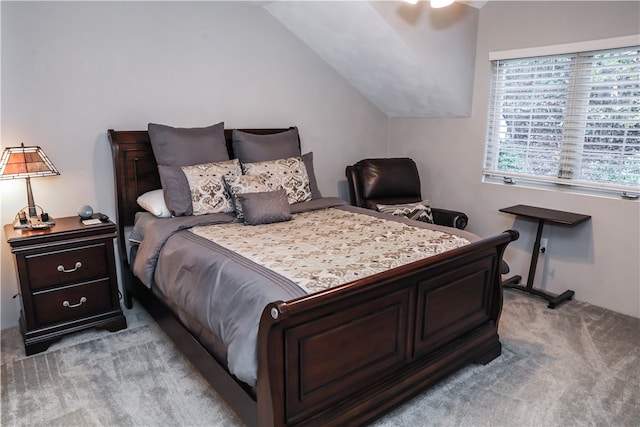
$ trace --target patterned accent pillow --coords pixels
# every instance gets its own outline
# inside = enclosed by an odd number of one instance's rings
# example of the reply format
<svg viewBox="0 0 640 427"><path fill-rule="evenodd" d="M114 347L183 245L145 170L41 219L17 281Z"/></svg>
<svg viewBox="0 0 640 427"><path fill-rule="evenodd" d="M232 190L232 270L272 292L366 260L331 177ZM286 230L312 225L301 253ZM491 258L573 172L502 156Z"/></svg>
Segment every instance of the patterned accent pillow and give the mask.
<svg viewBox="0 0 640 427"><path fill-rule="evenodd" d="M265 175L275 188L279 186L285 189L290 204L311 200L312 196L306 167L301 157L292 157L288 158L254 163L246 163L242 164L243 173L250 176L261 175Z"/></svg>
<svg viewBox="0 0 640 427"><path fill-rule="evenodd" d="M378 211L382 212L428 223L433 223L433 218L430 206L428 201L426 200L420 202L412 203L389 205L378 204L377 207Z"/></svg>
<svg viewBox="0 0 640 427"><path fill-rule="evenodd" d="M292 219L290 208L285 190L280 189L272 192L248 193L240 193L236 196L241 205L244 217L244 223L247 225L256 225L287 221Z"/></svg>
<svg viewBox="0 0 640 427"><path fill-rule="evenodd" d="M224 179L229 192L231 194L235 209L237 218L242 220L243 216L242 206L237 197L240 194L266 192L274 191L283 188L280 186L274 185L266 175L256 175L252 176L248 175L241 175Z"/></svg>
<svg viewBox="0 0 640 427"><path fill-rule="evenodd" d="M223 177L227 177L231 179L237 176L241 175L242 171L238 159L213 163L207 163L190 166L183 166L181 169L185 176L189 185L193 210L193 215L199 215L224 212L232 212L234 208L233 202L226 188Z"/></svg>

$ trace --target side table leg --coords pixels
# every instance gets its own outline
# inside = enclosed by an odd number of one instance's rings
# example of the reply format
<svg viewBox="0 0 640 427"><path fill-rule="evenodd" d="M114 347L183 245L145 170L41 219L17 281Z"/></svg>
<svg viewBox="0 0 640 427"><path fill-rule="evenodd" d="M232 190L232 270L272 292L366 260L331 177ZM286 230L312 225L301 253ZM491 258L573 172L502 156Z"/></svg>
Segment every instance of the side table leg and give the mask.
<svg viewBox="0 0 640 427"><path fill-rule="evenodd" d="M554 309L559 304L567 300L571 300L574 295L574 291L568 290L557 296L551 294L534 288L533 287L538 258L540 251L541 236L544 224L544 220L540 219L538 222L538 226L532 254L526 286L521 285L519 284L522 278L520 275L516 275L508 279L503 282L503 287L514 289L533 295L537 296L549 301L548 308Z"/></svg>
<svg viewBox="0 0 640 427"><path fill-rule="evenodd" d="M520 275L516 275L508 279L503 282L503 287L511 288L523 291L529 293L533 293L533 284L540 247L541 238L544 221L539 219L538 226L529 268L528 278L525 286L519 284L522 278Z"/></svg>
<svg viewBox="0 0 640 427"><path fill-rule="evenodd" d="M518 285L520 282L522 278L520 275L515 275L507 279L502 282L503 287L512 288L523 288L522 286Z"/></svg>
<svg viewBox="0 0 640 427"><path fill-rule="evenodd" d="M533 285L535 274L537 267L537 263L540 250L541 239L544 223L543 219L538 220L538 224L536 236L534 243L530 265L526 286L529 290L533 289Z"/></svg>
<svg viewBox="0 0 640 427"><path fill-rule="evenodd" d="M568 290L557 296L550 299L549 301L548 308L554 309L556 306L565 301L573 299L575 292L571 290Z"/></svg>

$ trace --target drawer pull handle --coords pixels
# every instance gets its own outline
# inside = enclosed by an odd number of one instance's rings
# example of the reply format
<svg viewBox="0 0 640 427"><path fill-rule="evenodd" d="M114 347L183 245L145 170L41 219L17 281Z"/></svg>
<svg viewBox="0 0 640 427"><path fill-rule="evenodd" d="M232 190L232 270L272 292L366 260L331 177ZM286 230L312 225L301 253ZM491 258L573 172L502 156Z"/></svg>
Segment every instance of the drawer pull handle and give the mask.
<svg viewBox="0 0 640 427"><path fill-rule="evenodd" d="M79 301L79 303L77 304L73 304L73 305L68 301L67 300L63 301L63 306L66 307L71 308L75 308L80 306L87 301L87 298L83 296Z"/></svg>
<svg viewBox="0 0 640 427"><path fill-rule="evenodd" d="M57 269L59 272L70 273L75 271L82 267L82 263L78 261L78 262L75 263L75 268L67 270L61 265L58 266Z"/></svg>

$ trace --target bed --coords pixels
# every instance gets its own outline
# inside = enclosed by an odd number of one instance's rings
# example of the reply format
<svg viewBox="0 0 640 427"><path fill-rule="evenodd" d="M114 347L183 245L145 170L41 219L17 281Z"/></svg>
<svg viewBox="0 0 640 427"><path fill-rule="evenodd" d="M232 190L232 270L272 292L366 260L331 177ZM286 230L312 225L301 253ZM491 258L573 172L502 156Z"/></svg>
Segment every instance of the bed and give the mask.
<svg viewBox="0 0 640 427"><path fill-rule="evenodd" d="M139 196L161 188L158 166L148 131L116 131L110 128L108 135L113 154L120 267L125 305L130 308L134 298L141 303L194 366L247 425L264 426L309 425L364 425L383 415L454 372L471 363L486 364L501 354L498 326L502 305L502 292L499 266L507 244L519 237L513 229L485 239L477 238L460 247L312 293L302 294L293 298L267 301L258 315L255 340L256 382L241 380L225 360L226 350L211 331L166 295L135 267L142 262L137 245L130 247L129 237L136 218L145 215L137 202ZM296 128L283 129L244 129L235 131L245 135L269 136L282 134ZM230 160L235 158L232 129L224 129L224 142ZM335 207L328 207L341 215L356 216L364 213L334 201ZM203 226L188 218L183 218L189 225L179 225L177 234L193 233L190 225ZM131 256L139 256L134 263Z"/></svg>

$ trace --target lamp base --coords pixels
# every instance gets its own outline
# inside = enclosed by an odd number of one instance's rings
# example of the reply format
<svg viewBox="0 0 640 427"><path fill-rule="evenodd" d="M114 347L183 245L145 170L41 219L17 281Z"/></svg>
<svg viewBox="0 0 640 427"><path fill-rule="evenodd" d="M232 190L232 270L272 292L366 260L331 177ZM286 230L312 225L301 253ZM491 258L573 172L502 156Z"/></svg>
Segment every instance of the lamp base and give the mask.
<svg viewBox="0 0 640 427"><path fill-rule="evenodd" d="M55 224L55 222L47 213L43 212L39 215L37 214L34 216L29 215L29 208L25 208L18 213L14 222L13 227L15 229L44 229L49 228Z"/></svg>

